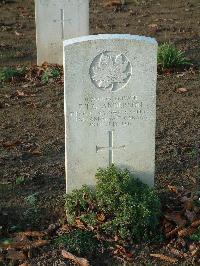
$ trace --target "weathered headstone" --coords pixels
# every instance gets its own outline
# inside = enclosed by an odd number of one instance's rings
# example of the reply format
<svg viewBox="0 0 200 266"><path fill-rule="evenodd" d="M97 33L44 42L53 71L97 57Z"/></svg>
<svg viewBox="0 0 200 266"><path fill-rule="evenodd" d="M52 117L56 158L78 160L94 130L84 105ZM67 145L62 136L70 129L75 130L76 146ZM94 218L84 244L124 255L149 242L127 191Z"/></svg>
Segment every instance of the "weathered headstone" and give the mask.
<svg viewBox="0 0 200 266"><path fill-rule="evenodd" d="M91 185L95 184L95 173L99 167L106 167L112 163L121 168L128 168L133 174L144 182L152 186L154 182L155 150L156 95L157 65L157 42L151 38L128 35L99 35L95 36L87 36L73 39L64 42L65 78L65 112L66 134L66 160L67 192L84 184Z"/></svg>
<svg viewBox="0 0 200 266"><path fill-rule="evenodd" d="M90 34L89 33L89 0L35 0L36 33L37 51L37 64L40 65L44 62L53 63L63 64L63 40Z"/></svg>

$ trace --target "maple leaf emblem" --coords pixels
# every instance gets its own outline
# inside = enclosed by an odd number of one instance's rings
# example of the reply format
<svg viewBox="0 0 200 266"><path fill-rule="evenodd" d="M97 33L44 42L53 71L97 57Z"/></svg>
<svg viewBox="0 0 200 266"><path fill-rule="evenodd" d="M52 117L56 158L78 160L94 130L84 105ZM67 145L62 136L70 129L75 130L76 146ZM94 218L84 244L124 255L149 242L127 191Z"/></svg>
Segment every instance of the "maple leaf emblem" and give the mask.
<svg viewBox="0 0 200 266"><path fill-rule="evenodd" d="M126 84L129 79L131 75L131 70L130 63L126 57L124 55L120 54L115 55L107 53L101 53L100 57L96 63L92 68L91 78L99 88L106 90L114 91L122 87Z"/></svg>

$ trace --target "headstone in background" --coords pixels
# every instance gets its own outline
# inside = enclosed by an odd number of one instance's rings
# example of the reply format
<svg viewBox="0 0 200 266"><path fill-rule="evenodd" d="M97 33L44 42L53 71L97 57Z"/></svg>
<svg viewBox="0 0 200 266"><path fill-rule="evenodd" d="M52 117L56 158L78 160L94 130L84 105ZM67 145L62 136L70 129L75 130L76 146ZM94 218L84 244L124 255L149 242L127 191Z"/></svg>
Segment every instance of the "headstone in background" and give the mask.
<svg viewBox="0 0 200 266"><path fill-rule="evenodd" d="M126 35L98 35L96 36L87 36L70 40L64 42L65 72L65 112L66 134L66 159L67 193L76 188L80 188L82 184L93 185L95 182L95 173L99 167L105 168L113 163L120 168L128 168L133 174L144 182L152 186L154 183L155 151L156 98L157 62L157 43L154 39L145 37Z"/></svg>
<svg viewBox="0 0 200 266"><path fill-rule="evenodd" d="M35 7L36 29L37 55L37 64L40 65L44 62L53 63L63 64L63 40L90 34L89 33L89 0L35 0Z"/></svg>

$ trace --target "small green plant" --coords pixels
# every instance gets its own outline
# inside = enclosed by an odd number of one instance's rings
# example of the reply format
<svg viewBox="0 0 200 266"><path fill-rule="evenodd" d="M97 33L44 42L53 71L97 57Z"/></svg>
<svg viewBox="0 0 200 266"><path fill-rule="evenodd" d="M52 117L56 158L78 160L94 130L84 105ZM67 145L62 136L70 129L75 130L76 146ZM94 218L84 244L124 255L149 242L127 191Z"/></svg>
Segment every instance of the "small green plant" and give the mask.
<svg viewBox="0 0 200 266"><path fill-rule="evenodd" d="M185 57L183 52L182 51L177 49L173 44L169 43L165 43L161 45L160 45L158 49L158 66L161 66L162 69L168 69L176 67L183 66L189 64L189 63Z"/></svg>
<svg viewBox="0 0 200 266"><path fill-rule="evenodd" d="M142 241L147 241L153 239L157 232L158 221L160 213L160 203L159 199L153 190L138 180L133 178L128 170L120 170L113 165L106 169L99 169L96 175L97 183L94 189L85 186L66 195L66 209L69 222L73 223L77 217L86 224L97 228L102 232L112 236L118 236L122 239L129 239L135 242Z"/></svg>
<svg viewBox="0 0 200 266"><path fill-rule="evenodd" d="M37 195L39 193L35 193L30 195L25 198L25 201L28 206L25 212L24 213L25 220L26 220L28 224L34 225L38 223L39 218L40 210L38 206L38 202Z"/></svg>
<svg viewBox="0 0 200 266"><path fill-rule="evenodd" d="M80 230L81 229L76 229L66 234L59 236L55 239L55 244L60 247L64 248L68 251L78 256L82 256L91 257L98 254L100 252L101 244L97 239L92 232Z"/></svg>
<svg viewBox="0 0 200 266"><path fill-rule="evenodd" d="M9 67L5 67L0 69L0 82L3 82L10 81L14 78L18 78L23 77L23 76L25 72L25 67L19 68Z"/></svg>
<svg viewBox="0 0 200 266"><path fill-rule="evenodd" d="M150 262L148 262L144 265L147 266L152 266L154 265Z"/></svg>
<svg viewBox="0 0 200 266"><path fill-rule="evenodd" d="M81 219L83 219L83 221L86 217L91 220L93 216L93 212L92 214L91 211L93 210L89 211L91 204L91 209L97 204L96 202L96 198L95 194L93 190L87 186L82 186L82 188L80 189L74 190L70 193L66 195L66 205L65 205L67 212L67 217L69 222L72 223L75 221L76 217L80 216L81 214ZM95 217L95 221L91 222L96 224L96 214ZM87 214L87 210L89 212ZM89 218L88 216L89 213L89 215Z"/></svg>
<svg viewBox="0 0 200 266"><path fill-rule="evenodd" d="M200 226L199 226L196 232L191 235L190 238L191 240L196 242L200 242Z"/></svg>
<svg viewBox="0 0 200 266"><path fill-rule="evenodd" d="M35 194L32 194L26 197L25 200L27 203L33 207L35 207L37 202L37 193L33 193Z"/></svg>
<svg viewBox="0 0 200 266"><path fill-rule="evenodd" d="M1 238L0 241L1 244L0 245L7 245L12 243L13 241L13 239L11 238Z"/></svg>
<svg viewBox="0 0 200 266"><path fill-rule="evenodd" d="M15 180L16 184L17 185L24 185L26 182L25 177L21 176L17 176L19 177L16 177L16 182Z"/></svg>
<svg viewBox="0 0 200 266"><path fill-rule="evenodd" d="M49 79L52 78L56 78L60 76L60 71L58 69L54 68L47 68L44 72L41 77L41 81L44 83L48 83Z"/></svg>

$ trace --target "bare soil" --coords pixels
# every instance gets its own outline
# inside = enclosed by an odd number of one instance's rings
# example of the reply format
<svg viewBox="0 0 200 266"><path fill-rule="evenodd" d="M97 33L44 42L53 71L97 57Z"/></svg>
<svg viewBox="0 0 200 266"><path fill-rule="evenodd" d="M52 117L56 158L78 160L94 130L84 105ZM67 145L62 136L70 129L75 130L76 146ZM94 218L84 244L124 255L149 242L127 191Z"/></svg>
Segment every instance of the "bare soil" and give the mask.
<svg viewBox="0 0 200 266"><path fill-rule="evenodd" d="M156 188L159 192L165 191L168 185L184 186L191 190L199 190L200 130L200 92L199 88L200 34L200 0L146 0L142 1L130 0L124 7L106 6L104 0L90 0L90 22L91 34L106 33L125 33L143 35L155 37L159 43L170 41L185 52L187 57L191 60L194 66L188 70L172 73L168 72L158 75L157 98L156 158ZM50 224L58 222L64 223L65 219L64 210L65 177L64 166L64 123L63 100L63 85L52 82L46 85L22 82L0 84L0 208L0 219L1 223L0 236L5 234L14 227L22 230L35 229L42 230ZM36 54L34 8L34 0L0 0L0 67L15 65L29 65L36 64ZM36 255L28 262L32 265L68 265L51 261L47 252L58 254L50 249ZM141 246L134 265L165 265L157 264L157 260L149 257L149 252L155 247L151 247L146 250ZM31 194L36 198L38 219L27 219L25 214L30 205L27 199ZM16 97L16 90L26 92L27 97ZM60 260L59 256L53 255L54 260ZM179 88L186 88L186 92L180 92ZM100 265L110 265L105 263Z"/></svg>

